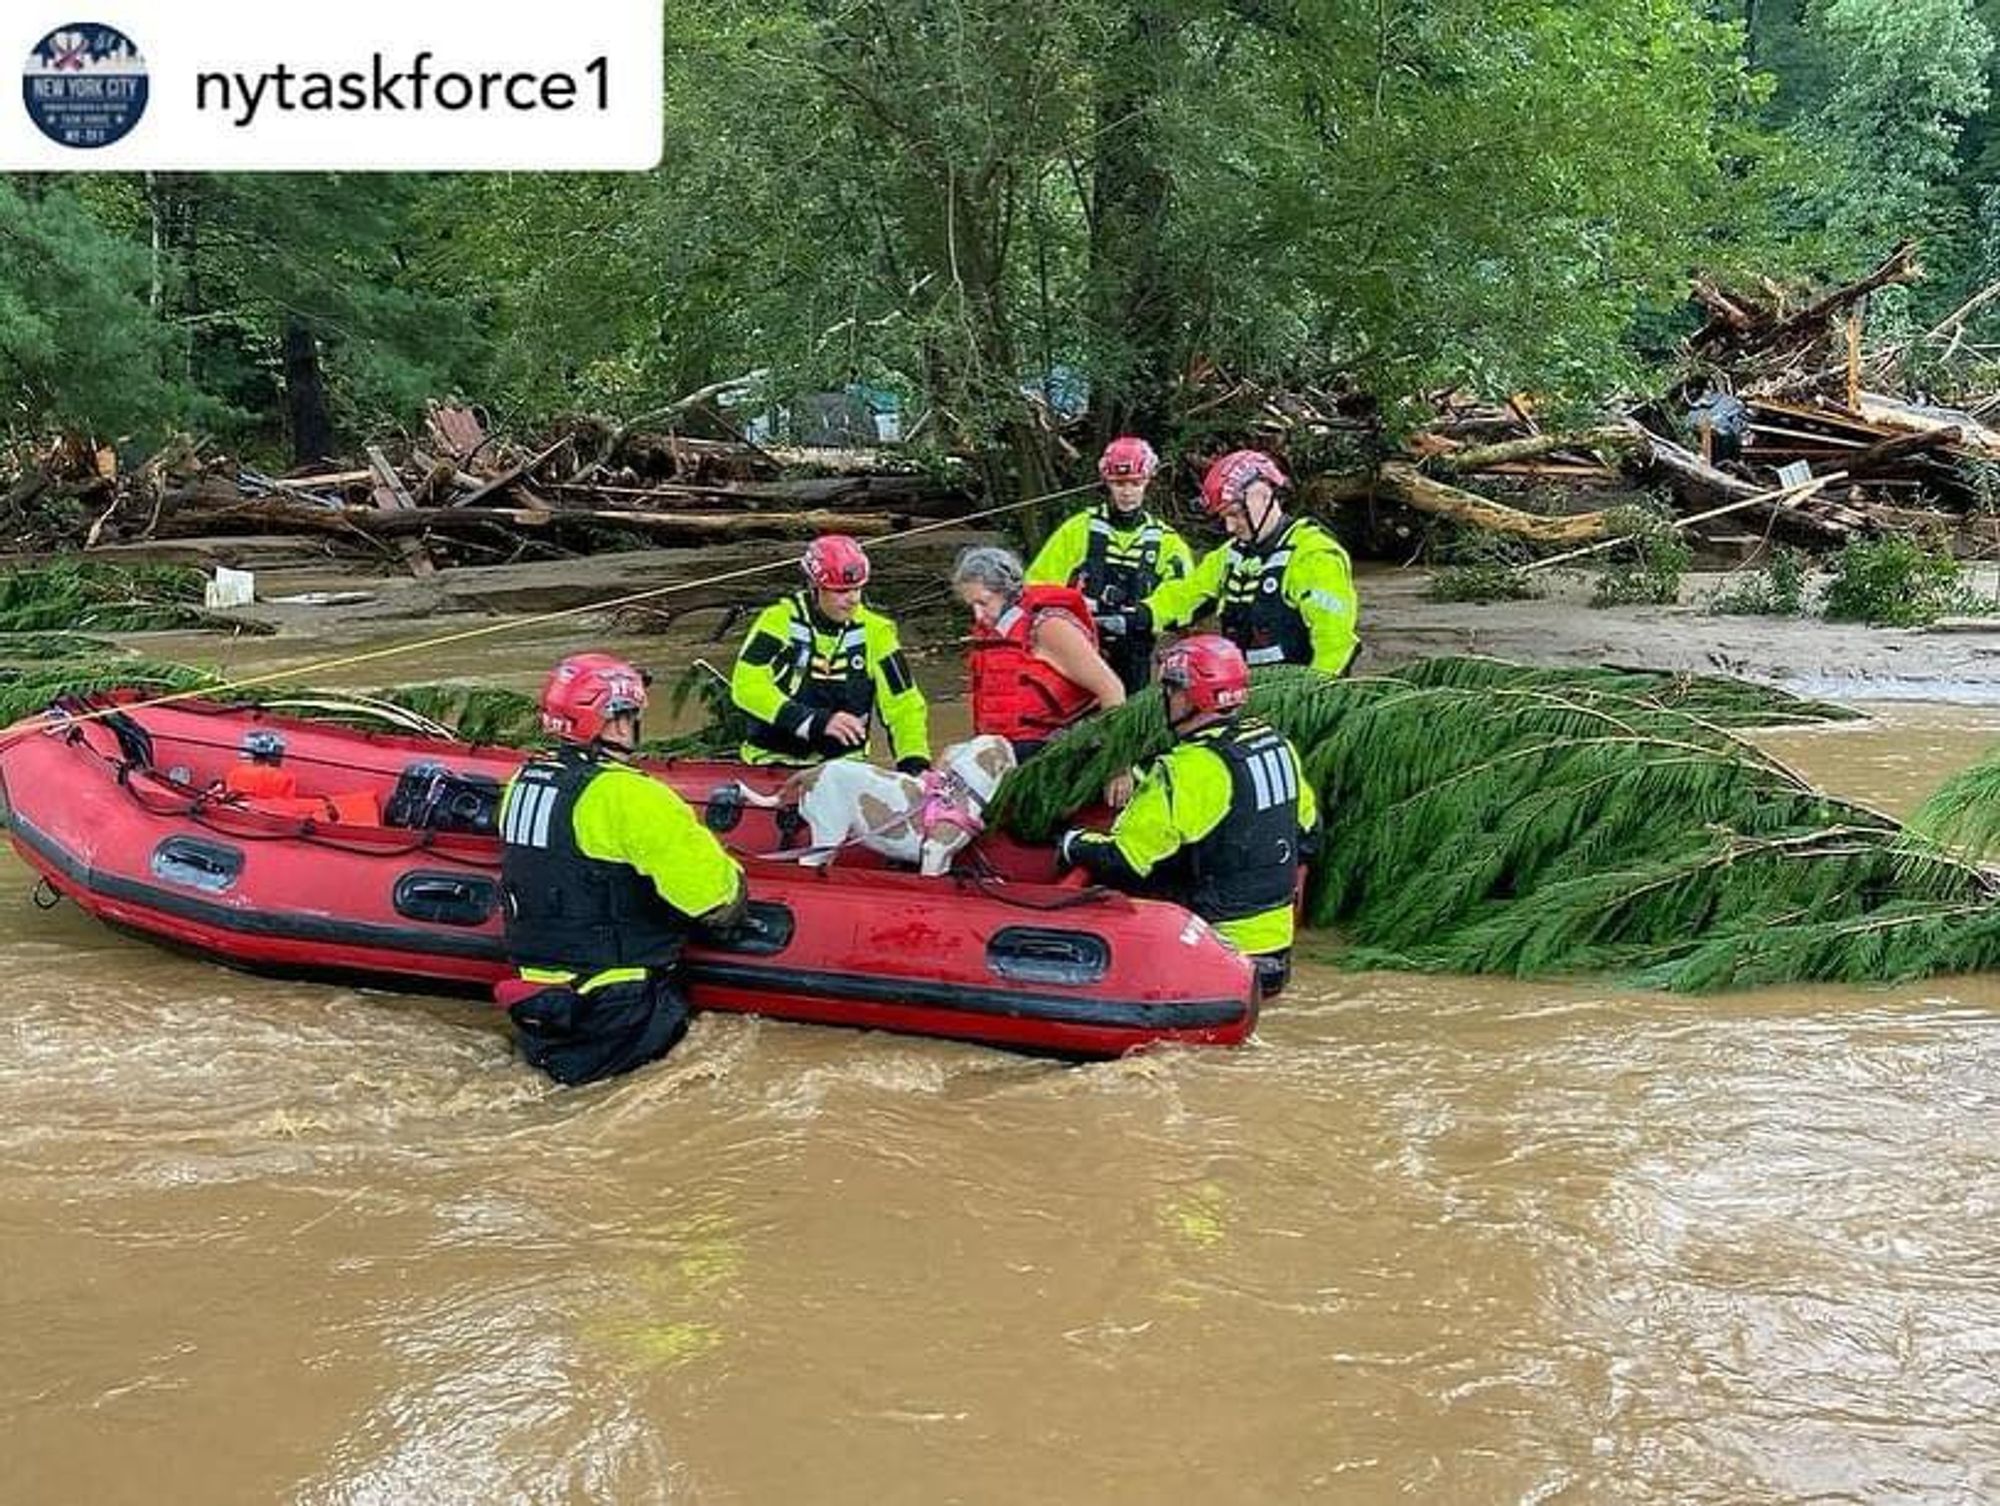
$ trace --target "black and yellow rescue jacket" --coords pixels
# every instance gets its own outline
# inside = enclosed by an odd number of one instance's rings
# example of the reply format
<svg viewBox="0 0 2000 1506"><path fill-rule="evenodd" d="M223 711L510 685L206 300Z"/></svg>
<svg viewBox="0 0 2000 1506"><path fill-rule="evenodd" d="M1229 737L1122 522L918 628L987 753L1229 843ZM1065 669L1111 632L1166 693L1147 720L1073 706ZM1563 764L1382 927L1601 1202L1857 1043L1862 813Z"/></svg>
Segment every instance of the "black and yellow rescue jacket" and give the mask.
<svg viewBox="0 0 2000 1506"><path fill-rule="evenodd" d="M1164 630L1185 626L1213 607L1219 611L1220 630L1240 647L1250 665L1298 664L1336 675L1346 668L1358 645L1358 603L1347 553L1331 535L1309 518L1292 519L1260 546L1228 542L1207 554L1187 579L1167 582L1157 588L1146 604L1154 627Z"/></svg>
<svg viewBox="0 0 2000 1506"><path fill-rule="evenodd" d="M1146 600L1162 582L1186 578L1194 569L1192 550L1176 530L1143 508L1123 515L1102 501L1067 518L1047 539L1025 572L1026 584L1072 585L1092 603L1093 613L1101 616L1127 613ZM1153 638L1151 631L1136 629L1105 637L1099 648L1130 692L1143 687L1151 677Z"/></svg>
<svg viewBox="0 0 2000 1506"><path fill-rule="evenodd" d="M500 815L506 943L510 958L525 976L542 981L582 980L583 989L674 966L694 921L729 911L743 897L742 869L675 791L634 767L567 745L554 756L525 764L504 791Z"/></svg>
<svg viewBox="0 0 2000 1506"><path fill-rule="evenodd" d="M893 621L861 605L849 624L833 623L816 610L808 590L774 602L757 616L740 649L731 678L731 699L750 719L753 727L739 754L748 763L806 765L848 756L866 756L866 743L853 749L825 736L832 714L846 710L870 725L879 710L895 762L929 758L926 702L908 669Z"/></svg>
<svg viewBox="0 0 2000 1506"><path fill-rule="evenodd" d="M1319 822L1316 803L1290 742L1263 721L1246 717L1205 728L1184 739L1146 769L1132 799L1108 833L1085 833L1075 841L1072 856L1096 877L1128 885L1152 877L1242 951L1257 956L1289 949L1294 935L1293 902L1303 847Z"/></svg>

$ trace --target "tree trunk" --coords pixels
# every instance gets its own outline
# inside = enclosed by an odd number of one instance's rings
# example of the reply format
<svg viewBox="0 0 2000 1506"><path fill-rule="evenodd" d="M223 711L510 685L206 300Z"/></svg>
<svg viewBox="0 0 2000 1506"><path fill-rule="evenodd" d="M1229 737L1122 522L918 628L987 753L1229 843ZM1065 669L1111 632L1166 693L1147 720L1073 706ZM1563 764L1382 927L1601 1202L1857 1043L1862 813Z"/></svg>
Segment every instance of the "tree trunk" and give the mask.
<svg viewBox="0 0 2000 1506"><path fill-rule="evenodd" d="M1821 539L1842 540L1848 529L1837 520L1815 517L1789 501L1767 500L1773 495L1756 484L1730 474L1706 462L1693 452L1651 433L1635 423L1628 424L1642 446L1634 460L1642 476L1663 482L1682 503L1704 509L1741 502L1752 515L1768 518Z"/></svg>
<svg viewBox="0 0 2000 1506"><path fill-rule="evenodd" d="M144 195L149 209L149 308L156 319L161 316L164 291L164 264L168 229L166 221L167 208L158 174L149 170L144 175Z"/></svg>
<svg viewBox="0 0 2000 1506"><path fill-rule="evenodd" d="M698 543L737 539L805 540L826 532L843 532L858 537L876 537L892 532L897 524L889 514L814 510L795 513L659 513L619 509L515 507L476 507L465 509L423 509L323 508L271 498L204 501L170 499L157 533L160 538L183 538L249 530L261 535L292 533L387 540L470 535L492 527L537 532L588 523L640 532L667 543Z"/></svg>
<svg viewBox="0 0 2000 1506"><path fill-rule="evenodd" d="M327 403L316 335L307 322L296 314L287 314L282 335L285 397L295 464L303 466L324 461L334 454L333 426Z"/></svg>
<svg viewBox="0 0 2000 1506"><path fill-rule="evenodd" d="M1133 0L1113 41L1100 60L1095 83L1096 150L1090 218L1090 315L1101 344L1093 372L1093 428L1099 445L1121 432L1135 432L1160 442L1167 422L1168 394L1175 365L1176 295L1165 262L1164 238L1172 185L1164 164L1158 112L1180 54L1179 31L1159 0Z"/></svg>
<svg viewBox="0 0 2000 1506"><path fill-rule="evenodd" d="M207 327L197 316L210 312L202 304L200 241L202 210L200 179L191 174L153 171L145 175L144 192L148 213L151 258L149 288L150 305L158 317L178 330L182 381L195 385L197 347Z"/></svg>
<svg viewBox="0 0 2000 1506"><path fill-rule="evenodd" d="M1601 511L1554 517L1530 514L1425 476L1410 465L1394 462L1384 465L1377 475L1322 477L1306 485L1307 506L1314 508L1381 495L1415 510L1442 517L1474 530L1518 537L1543 545L1571 544L1603 538L1607 528Z"/></svg>
<svg viewBox="0 0 2000 1506"><path fill-rule="evenodd" d="M1059 479L1047 439L1034 425L1021 420L1007 426L1008 451L1011 461L1011 489L988 491L996 504L1010 499L1042 498L1059 489ZM1012 515L1022 534L1025 558L1031 558L1054 524L1074 508L1074 501L1042 503Z"/></svg>
<svg viewBox="0 0 2000 1506"><path fill-rule="evenodd" d="M977 465L989 503L1039 497L1057 488L1053 443L1019 385L1021 370L1007 298L1006 267L1007 241L1002 228L1009 220L1009 189L1003 175L969 184L964 175L951 170L939 185L941 216L923 227L929 256L955 291L959 313L957 337L937 340L927 347L935 394L968 448L978 455ZM1015 515L1032 550L1045 526L1039 507Z"/></svg>
<svg viewBox="0 0 2000 1506"><path fill-rule="evenodd" d="M1637 448L1641 442L1629 429L1617 426L1604 426L1571 433L1545 434L1446 451L1426 459L1421 466L1425 472L1452 476L1468 474L1492 467L1530 459L1563 449L1613 449L1627 453Z"/></svg>

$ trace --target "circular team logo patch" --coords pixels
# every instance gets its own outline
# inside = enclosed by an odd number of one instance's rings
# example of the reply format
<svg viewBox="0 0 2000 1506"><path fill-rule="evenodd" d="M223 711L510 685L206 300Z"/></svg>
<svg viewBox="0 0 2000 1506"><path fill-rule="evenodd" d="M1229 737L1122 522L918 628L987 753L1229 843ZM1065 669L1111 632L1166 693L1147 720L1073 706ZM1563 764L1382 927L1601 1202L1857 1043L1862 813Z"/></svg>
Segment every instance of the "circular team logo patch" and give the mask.
<svg viewBox="0 0 2000 1506"><path fill-rule="evenodd" d="M76 22L52 30L32 49L22 75L24 100L29 116L44 135L61 146L85 149L99 148L120 140L138 123L148 100L148 75L142 55L130 39L113 27L91 22Z"/></svg>

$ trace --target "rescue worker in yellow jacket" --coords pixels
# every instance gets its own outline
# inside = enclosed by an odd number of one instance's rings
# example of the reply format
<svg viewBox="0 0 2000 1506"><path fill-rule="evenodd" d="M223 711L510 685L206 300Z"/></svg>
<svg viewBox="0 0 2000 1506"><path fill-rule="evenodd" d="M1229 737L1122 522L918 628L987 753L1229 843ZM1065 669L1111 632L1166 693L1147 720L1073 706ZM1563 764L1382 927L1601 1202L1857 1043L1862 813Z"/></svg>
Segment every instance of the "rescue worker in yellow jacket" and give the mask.
<svg viewBox="0 0 2000 1506"><path fill-rule="evenodd" d="M874 719L879 711L897 769L907 773L921 772L931 764L926 702L909 669L893 621L861 604L870 569L861 545L846 535L825 535L812 541L800 562L809 586L767 607L754 621L739 651L730 682L732 701L752 722L739 756L748 763L804 766L849 756L865 756Z"/></svg>
<svg viewBox="0 0 2000 1506"><path fill-rule="evenodd" d="M1099 459L1098 471L1107 491L1105 498L1069 517L1051 533L1026 570L1027 585L1074 586L1087 600L1099 635L1101 652L1129 693L1142 689L1152 679L1154 636L1135 609L1164 581L1183 579L1194 571L1193 553L1180 533L1145 507L1146 489L1159 468L1158 455L1144 439L1126 434L1111 441Z"/></svg>
<svg viewBox="0 0 2000 1506"><path fill-rule="evenodd" d="M1244 656L1231 641L1216 635L1198 635L1175 642L1162 656L1161 681L1175 746L1141 773L1135 794L1107 833L1072 828L1059 842L1062 863L1085 868L1094 879L1119 887L1166 894L1214 925L1219 934L1253 959L1266 998L1281 989L1288 978L1298 877L1319 827L1315 799L1290 741L1266 723L1243 715L1250 677Z"/></svg>
<svg viewBox="0 0 2000 1506"><path fill-rule="evenodd" d="M688 1009L675 981L682 945L696 926L725 933L748 912L742 869L673 789L630 765L646 703L644 679L630 664L606 654L582 654L562 660L548 678L541 700L543 726L562 740L555 753L528 761L506 787L500 813L506 947L521 976L495 989L513 1021L523 1058L563 1084L578 1084L621 1073L665 1054L686 1032Z"/></svg>
<svg viewBox="0 0 2000 1506"><path fill-rule="evenodd" d="M1269 455L1242 449L1223 456L1210 466L1201 485L1204 510L1222 521L1230 540L1205 556L1188 578L1166 582L1153 591L1139 615L1143 627L1163 631L1185 626L1212 608L1219 610L1220 631L1240 647L1251 667L1280 663L1307 666L1336 676L1348 667L1356 651L1359 608L1348 555L1332 535L1310 518L1286 518L1279 495L1289 480Z"/></svg>

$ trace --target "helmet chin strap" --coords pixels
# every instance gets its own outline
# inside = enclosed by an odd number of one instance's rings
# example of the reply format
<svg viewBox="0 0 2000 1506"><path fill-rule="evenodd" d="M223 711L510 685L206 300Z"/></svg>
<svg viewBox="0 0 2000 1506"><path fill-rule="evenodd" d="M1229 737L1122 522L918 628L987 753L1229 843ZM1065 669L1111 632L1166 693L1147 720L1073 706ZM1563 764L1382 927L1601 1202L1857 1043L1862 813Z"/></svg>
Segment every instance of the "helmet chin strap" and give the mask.
<svg viewBox="0 0 2000 1506"><path fill-rule="evenodd" d="M595 750L614 757L629 758L635 754L641 737L640 724L635 721L631 725L630 741L624 742L614 741L601 732L590 746Z"/></svg>
<svg viewBox="0 0 2000 1506"><path fill-rule="evenodd" d="M1263 542L1267 527L1276 508L1276 492L1267 485L1265 503L1260 516L1252 519L1247 489L1244 498L1237 504L1251 535L1249 542L1255 544Z"/></svg>
<svg viewBox="0 0 2000 1506"><path fill-rule="evenodd" d="M1173 690L1163 683L1161 688L1165 699L1167 721L1169 730L1179 736L1230 720L1241 708L1230 711L1221 710L1201 711L1189 706L1184 714L1178 718L1174 716L1172 708Z"/></svg>

